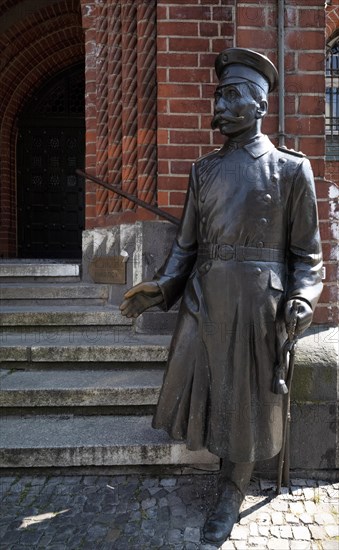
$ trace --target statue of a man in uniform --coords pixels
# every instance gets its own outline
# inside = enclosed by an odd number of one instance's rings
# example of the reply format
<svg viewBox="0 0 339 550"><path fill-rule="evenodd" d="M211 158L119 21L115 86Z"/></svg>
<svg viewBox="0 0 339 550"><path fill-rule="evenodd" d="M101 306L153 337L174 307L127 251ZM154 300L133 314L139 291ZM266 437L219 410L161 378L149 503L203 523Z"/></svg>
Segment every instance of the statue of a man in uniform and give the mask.
<svg viewBox="0 0 339 550"><path fill-rule="evenodd" d="M219 544L226 540L239 516L239 510L256 462L278 455L282 445L282 396L274 392L273 381L280 363L281 345L286 338L285 325L290 319L293 300L297 306L297 334L302 333L311 323L313 311L321 291L321 253L313 175L309 161L300 153L277 147L261 132L261 122L267 111L267 95L277 86L277 70L267 57L247 49L229 48L218 55L215 65L219 83L216 89L212 127L217 128L227 139L224 146L197 160L192 166L184 211L178 232L166 261L151 282L143 282L127 292L121 310L124 315L135 317L151 306L158 305L167 311L182 296L177 323L170 350L167 369L153 424L154 428L164 428L174 439L184 440L191 451L206 448L222 459L219 500L203 528L204 541Z"/></svg>

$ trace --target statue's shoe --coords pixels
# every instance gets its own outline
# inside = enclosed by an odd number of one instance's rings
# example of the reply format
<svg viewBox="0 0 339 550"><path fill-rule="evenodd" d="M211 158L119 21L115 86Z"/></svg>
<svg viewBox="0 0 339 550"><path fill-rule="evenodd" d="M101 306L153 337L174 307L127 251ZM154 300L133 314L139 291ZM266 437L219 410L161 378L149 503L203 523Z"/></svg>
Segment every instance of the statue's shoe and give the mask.
<svg viewBox="0 0 339 550"><path fill-rule="evenodd" d="M243 496L240 490L230 481L226 481L226 485L219 499L215 509L205 523L203 530L203 540L208 543L222 543L226 541L230 534L234 525L238 520L240 507L243 500Z"/></svg>

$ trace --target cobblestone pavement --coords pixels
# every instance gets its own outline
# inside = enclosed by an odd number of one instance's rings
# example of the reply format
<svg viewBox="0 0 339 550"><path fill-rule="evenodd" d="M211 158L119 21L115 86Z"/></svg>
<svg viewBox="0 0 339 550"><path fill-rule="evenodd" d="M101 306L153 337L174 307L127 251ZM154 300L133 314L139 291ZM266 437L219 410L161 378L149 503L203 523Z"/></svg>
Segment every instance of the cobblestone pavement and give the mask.
<svg viewBox="0 0 339 550"><path fill-rule="evenodd" d="M1 497L0 550L42 549L55 550L141 550L145 549L178 550L212 550L217 547L200 543L200 531L208 510L216 499L217 476L209 474L164 477L137 475L105 476L58 476L52 477L34 476L0 477ZM339 550L338 516L339 512L339 484L301 479L292 479L291 492L275 497L272 483L268 481L252 481L242 510L240 523L235 526L228 541L221 546L222 550L246 550L250 548L280 550Z"/></svg>

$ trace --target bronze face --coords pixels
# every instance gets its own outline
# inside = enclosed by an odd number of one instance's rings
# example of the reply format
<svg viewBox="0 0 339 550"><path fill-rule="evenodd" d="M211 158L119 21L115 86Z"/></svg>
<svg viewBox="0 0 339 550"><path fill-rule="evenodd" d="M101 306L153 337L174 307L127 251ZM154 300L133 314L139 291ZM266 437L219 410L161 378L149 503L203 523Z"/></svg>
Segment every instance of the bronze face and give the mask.
<svg viewBox="0 0 339 550"><path fill-rule="evenodd" d="M252 130L255 132L259 130L258 125L258 120L262 118L267 112L267 104L266 100L261 100L260 103L253 97L246 83L236 84L231 83L224 86L218 86L215 93L215 97L214 116L211 124L213 129L218 128L223 135L230 136L237 136Z"/></svg>

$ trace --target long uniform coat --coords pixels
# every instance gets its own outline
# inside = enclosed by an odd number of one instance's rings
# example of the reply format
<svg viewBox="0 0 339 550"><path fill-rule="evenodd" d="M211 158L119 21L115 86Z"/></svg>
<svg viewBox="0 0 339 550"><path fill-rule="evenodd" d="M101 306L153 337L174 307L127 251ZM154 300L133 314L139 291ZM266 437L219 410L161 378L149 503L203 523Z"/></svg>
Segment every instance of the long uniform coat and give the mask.
<svg viewBox="0 0 339 550"><path fill-rule="evenodd" d="M321 255L313 177L309 161L299 154L277 150L265 135L241 147L226 146L199 159L192 167L182 221L170 253L164 265L155 276L164 297L163 309L168 309L183 295L162 389L152 427L165 429L174 439L184 440L191 451L206 448L216 455L237 462L248 462L270 458L280 451L282 440L282 396L272 393L272 381L282 341L286 336L283 318L285 300L295 298L305 299L314 308L321 291Z"/></svg>

